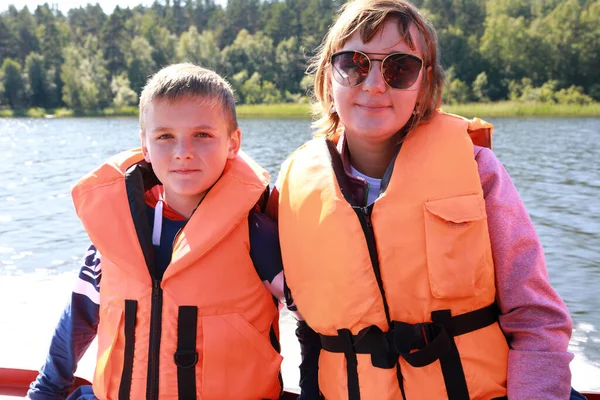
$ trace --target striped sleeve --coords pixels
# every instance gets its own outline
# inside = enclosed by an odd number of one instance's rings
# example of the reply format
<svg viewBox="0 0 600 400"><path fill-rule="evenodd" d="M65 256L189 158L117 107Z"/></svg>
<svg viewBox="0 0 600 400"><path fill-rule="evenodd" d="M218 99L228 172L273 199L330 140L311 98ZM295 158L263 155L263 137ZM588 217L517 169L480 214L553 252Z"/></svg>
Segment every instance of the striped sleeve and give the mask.
<svg viewBox="0 0 600 400"><path fill-rule="evenodd" d="M99 306L99 295L101 275L102 273L101 269L100 254L92 244L85 255L83 264L80 270L79 275L72 293L81 295L86 297L95 304Z"/></svg>
<svg viewBox="0 0 600 400"><path fill-rule="evenodd" d="M31 400L65 399L74 381L74 374L79 361L96 336L99 319L99 291L101 276L101 265L100 256L95 247L91 245L85 255L72 295L61 316L52 338L49 350L44 363L35 381L31 384L27 395Z"/></svg>

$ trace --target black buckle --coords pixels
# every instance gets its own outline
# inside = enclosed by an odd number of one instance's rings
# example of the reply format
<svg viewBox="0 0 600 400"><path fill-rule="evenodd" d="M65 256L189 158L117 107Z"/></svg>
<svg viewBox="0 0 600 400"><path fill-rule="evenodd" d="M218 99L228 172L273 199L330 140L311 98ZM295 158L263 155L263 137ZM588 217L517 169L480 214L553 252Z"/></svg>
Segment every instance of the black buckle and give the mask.
<svg viewBox="0 0 600 400"><path fill-rule="evenodd" d="M438 335L442 327L437 324L429 322L425 323L411 324L398 321L393 321L389 334L390 334L390 342L393 349L400 354L407 354L414 350L420 350L428 346Z"/></svg>
<svg viewBox="0 0 600 400"><path fill-rule="evenodd" d="M174 360L176 365L180 368L192 368L197 364L198 360L198 352L195 350L177 350L174 356Z"/></svg>
<svg viewBox="0 0 600 400"><path fill-rule="evenodd" d="M421 331L425 346L429 345L439 334L442 328L440 324L432 323L427 322L429 323L424 323L418 324Z"/></svg>
<svg viewBox="0 0 600 400"><path fill-rule="evenodd" d="M374 367L385 369L391 369L395 367L398 359L398 354L394 351L387 333L382 332L378 326L372 325L358 335L358 337L355 341L355 347L357 348L364 347L370 351L365 351L371 354L371 362Z"/></svg>

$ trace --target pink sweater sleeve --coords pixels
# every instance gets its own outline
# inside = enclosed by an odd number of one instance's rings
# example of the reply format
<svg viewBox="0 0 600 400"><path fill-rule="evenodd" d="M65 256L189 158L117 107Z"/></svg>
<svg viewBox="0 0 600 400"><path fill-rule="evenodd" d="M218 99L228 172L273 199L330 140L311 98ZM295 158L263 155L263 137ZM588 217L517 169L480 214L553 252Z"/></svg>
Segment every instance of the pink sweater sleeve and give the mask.
<svg viewBox="0 0 600 400"><path fill-rule="evenodd" d="M531 220L517 191L507 172L491 150L475 146L475 155L486 202L486 208L496 275L497 299L501 312L499 322L510 346L508 364L508 398L512 400L527 399L563 400L568 399L571 385L571 375L569 364L573 357L567 350L572 329L572 322L566 305L549 282L543 250Z"/></svg>

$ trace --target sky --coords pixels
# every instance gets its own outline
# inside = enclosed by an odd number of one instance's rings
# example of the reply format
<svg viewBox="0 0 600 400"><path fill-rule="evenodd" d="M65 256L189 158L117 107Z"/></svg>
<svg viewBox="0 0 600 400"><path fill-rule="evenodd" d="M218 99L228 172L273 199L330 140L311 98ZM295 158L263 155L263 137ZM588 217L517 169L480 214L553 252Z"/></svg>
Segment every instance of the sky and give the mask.
<svg viewBox="0 0 600 400"><path fill-rule="evenodd" d="M30 12L33 12L38 6L47 2L49 5L56 4L59 10L66 14L70 8L84 7L89 3L94 4L99 3L103 10L107 14L111 13L118 4L122 8L128 7L132 8L140 4L148 6L152 4L154 0L0 0L0 13L8 10L9 5L12 4L20 11L26 4L28 7ZM216 0L215 3L224 5L226 4L226 0Z"/></svg>

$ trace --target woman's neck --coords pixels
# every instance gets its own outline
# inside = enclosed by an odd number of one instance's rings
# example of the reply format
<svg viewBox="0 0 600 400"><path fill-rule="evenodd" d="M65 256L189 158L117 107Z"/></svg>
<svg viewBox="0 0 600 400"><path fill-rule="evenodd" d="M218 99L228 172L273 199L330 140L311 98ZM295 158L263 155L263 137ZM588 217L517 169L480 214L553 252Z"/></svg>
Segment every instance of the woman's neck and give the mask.
<svg viewBox="0 0 600 400"><path fill-rule="evenodd" d="M396 146L393 138L386 141L379 142L375 142L367 140L360 140L363 138L356 138L350 139L346 137L348 148L350 155L350 160L353 167L364 175L374 178L381 179L394 156L396 150Z"/></svg>

